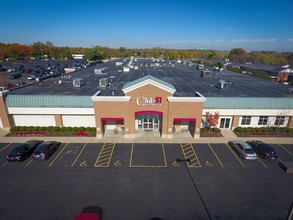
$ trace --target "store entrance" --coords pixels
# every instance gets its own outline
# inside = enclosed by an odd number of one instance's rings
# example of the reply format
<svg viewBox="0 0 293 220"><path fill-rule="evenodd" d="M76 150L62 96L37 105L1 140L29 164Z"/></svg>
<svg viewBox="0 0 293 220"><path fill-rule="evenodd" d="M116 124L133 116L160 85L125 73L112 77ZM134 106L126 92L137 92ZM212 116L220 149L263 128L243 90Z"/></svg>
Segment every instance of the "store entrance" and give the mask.
<svg viewBox="0 0 293 220"><path fill-rule="evenodd" d="M135 124L135 128L138 130L152 131L153 130L160 130L161 128L161 115L153 113L147 113L143 114L137 114L136 117Z"/></svg>
<svg viewBox="0 0 293 220"><path fill-rule="evenodd" d="M160 121L159 119L155 118L143 118L140 120L138 120L138 129L157 129L155 130L159 129Z"/></svg>

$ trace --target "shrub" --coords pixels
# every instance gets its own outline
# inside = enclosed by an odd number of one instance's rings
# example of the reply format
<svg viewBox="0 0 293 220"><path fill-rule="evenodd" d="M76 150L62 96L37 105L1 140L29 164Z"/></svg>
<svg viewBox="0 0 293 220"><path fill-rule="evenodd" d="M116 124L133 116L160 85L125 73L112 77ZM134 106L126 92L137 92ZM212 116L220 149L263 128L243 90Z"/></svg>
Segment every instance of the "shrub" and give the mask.
<svg viewBox="0 0 293 220"><path fill-rule="evenodd" d="M78 131L85 131L85 127L82 126L78 128Z"/></svg>
<svg viewBox="0 0 293 220"><path fill-rule="evenodd" d="M268 130L268 132L274 132L275 130L273 128L269 127Z"/></svg>
<svg viewBox="0 0 293 220"><path fill-rule="evenodd" d="M212 131L216 133L221 133L221 130L218 128L214 127L213 129L212 127Z"/></svg>
<svg viewBox="0 0 293 220"><path fill-rule="evenodd" d="M39 128L39 131L45 131L46 129L47 128L43 126Z"/></svg>
<svg viewBox="0 0 293 220"><path fill-rule="evenodd" d="M19 131L26 131L27 126L20 126Z"/></svg>
<svg viewBox="0 0 293 220"><path fill-rule="evenodd" d="M92 132L96 132L96 127L92 127L91 130Z"/></svg>
<svg viewBox="0 0 293 220"><path fill-rule="evenodd" d="M59 131L62 132L63 132L67 131L67 127L61 127Z"/></svg>
<svg viewBox="0 0 293 220"><path fill-rule="evenodd" d="M96 134L97 133L93 131L89 131L88 134L88 136L95 136Z"/></svg>
<svg viewBox="0 0 293 220"><path fill-rule="evenodd" d="M46 126L46 131L53 131L54 130L54 126L48 126L47 128Z"/></svg>
<svg viewBox="0 0 293 220"><path fill-rule="evenodd" d="M248 132L255 132L256 130L256 128L252 127L248 127L247 130L248 128Z"/></svg>
<svg viewBox="0 0 293 220"><path fill-rule="evenodd" d="M20 127L21 126L14 126L16 127L11 127L10 130L11 132L15 132L19 131Z"/></svg>
<svg viewBox="0 0 293 220"><path fill-rule="evenodd" d="M208 128L200 128L200 132L207 132L208 130Z"/></svg>
<svg viewBox="0 0 293 220"><path fill-rule="evenodd" d="M33 131L33 126L29 126L25 128L27 129L24 131Z"/></svg>
<svg viewBox="0 0 293 220"><path fill-rule="evenodd" d="M85 131L91 131L91 127L87 127L86 126Z"/></svg>
<svg viewBox="0 0 293 220"><path fill-rule="evenodd" d="M241 127L236 127L234 130L234 131L239 132L243 132L243 128Z"/></svg>
<svg viewBox="0 0 293 220"><path fill-rule="evenodd" d="M60 127L56 126L52 129L55 131L60 131Z"/></svg>
<svg viewBox="0 0 293 220"><path fill-rule="evenodd" d="M31 129L34 131L39 131L40 126L39 128L39 126L36 126Z"/></svg>
<svg viewBox="0 0 293 220"><path fill-rule="evenodd" d="M72 127L66 127L66 131L72 131Z"/></svg>
<svg viewBox="0 0 293 220"><path fill-rule="evenodd" d="M77 132L78 131L78 127L73 127L72 130L73 132Z"/></svg>

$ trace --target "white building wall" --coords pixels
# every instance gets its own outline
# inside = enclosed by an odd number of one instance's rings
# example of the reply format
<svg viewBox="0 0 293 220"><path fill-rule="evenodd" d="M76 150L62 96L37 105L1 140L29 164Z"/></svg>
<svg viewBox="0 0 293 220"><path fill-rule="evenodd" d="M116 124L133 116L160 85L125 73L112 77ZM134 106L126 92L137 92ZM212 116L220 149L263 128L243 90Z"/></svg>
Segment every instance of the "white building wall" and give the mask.
<svg viewBox="0 0 293 220"><path fill-rule="evenodd" d="M95 120L95 116L82 116L70 115L72 116L67 115L63 115L62 118L63 126L66 127L78 127L82 126L87 127L96 127Z"/></svg>
<svg viewBox="0 0 293 220"><path fill-rule="evenodd" d="M2 119L0 117L0 128L2 129L3 128Z"/></svg>
<svg viewBox="0 0 293 220"><path fill-rule="evenodd" d="M15 126L56 126L55 119L54 115L13 115L13 118Z"/></svg>

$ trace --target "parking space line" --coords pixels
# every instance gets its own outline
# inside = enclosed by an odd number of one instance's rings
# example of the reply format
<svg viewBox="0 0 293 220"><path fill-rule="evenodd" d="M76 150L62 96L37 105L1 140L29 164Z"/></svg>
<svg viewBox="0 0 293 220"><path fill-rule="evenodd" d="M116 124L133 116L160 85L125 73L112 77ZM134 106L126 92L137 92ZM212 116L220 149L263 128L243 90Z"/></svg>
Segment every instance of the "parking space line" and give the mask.
<svg viewBox="0 0 293 220"><path fill-rule="evenodd" d="M244 168L245 166L240 159L239 159L235 153L227 143L226 144L226 145L228 148L239 162Z"/></svg>
<svg viewBox="0 0 293 220"><path fill-rule="evenodd" d="M110 162L115 148L115 143L104 143L96 161L94 165L94 167L109 167ZM107 162L102 162L105 161Z"/></svg>
<svg viewBox="0 0 293 220"><path fill-rule="evenodd" d="M4 167L8 162L7 160L1 167Z"/></svg>
<svg viewBox="0 0 293 220"><path fill-rule="evenodd" d="M266 169L267 167L263 161L257 157L257 159Z"/></svg>
<svg viewBox="0 0 293 220"><path fill-rule="evenodd" d="M66 143L66 144L63 148L59 153L49 165L48 167L51 167L52 165L57 159L65 149L67 147L68 143Z"/></svg>
<svg viewBox="0 0 293 220"><path fill-rule="evenodd" d="M167 162L166 157L165 148L163 143L161 144L163 156L164 161L164 165L132 165L132 161L134 148L134 143L132 143L131 151L130 156L130 160L129 167L134 168L166 168L167 166Z"/></svg>
<svg viewBox="0 0 293 220"><path fill-rule="evenodd" d="M74 161L71 165L71 167L73 167L78 159L85 148L87 144L88 143L85 143L82 149L79 153L75 160Z"/></svg>
<svg viewBox="0 0 293 220"><path fill-rule="evenodd" d="M222 167L224 167L223 164L216 153L215 152L211 145L209 143L208 145L215 156L218 161Z"/></svg>
<svg viewBox="0 0 293 220"><path fill-rule="evenodd" d="M291 152L280 144L278 145L282 148L292 156L293 156L293 153Z"/></svg>
<svg viewBox="0 0 293 220"><path fill-rule="evenodd" d="M4 150L9 147L12 143L9 143L9 144L5 146L5 147L0 150L0 152Z"/></svg>
<svg viewBox="0 0 293 220"><path fill-rule="evenodd" d="M24 166L26 167L34 160L32 159Z"/></svg>
<svg viewBox="0 0 293 220"><path fill-rule="evenodd" d="M182 151L185 159L189 159L189 162L187 162L187 166L191 168L191 167L196 168L200 168L201 166L201 164L196 153L192 144L188 143L181 144L182 143L180 143Z"/></svg>

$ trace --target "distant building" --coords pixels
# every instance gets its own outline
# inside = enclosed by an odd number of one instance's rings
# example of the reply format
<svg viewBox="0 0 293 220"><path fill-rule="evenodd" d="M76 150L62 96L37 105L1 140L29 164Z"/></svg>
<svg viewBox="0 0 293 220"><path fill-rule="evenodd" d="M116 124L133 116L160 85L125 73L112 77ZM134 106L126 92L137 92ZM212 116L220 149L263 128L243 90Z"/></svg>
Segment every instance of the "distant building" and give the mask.
<svg viewBox="0 0 293 220"><path fill-rule="evenodd" d="M72 54L73 59L77 60L84 59L85 59L85 55L83 54Z"/></svg>

